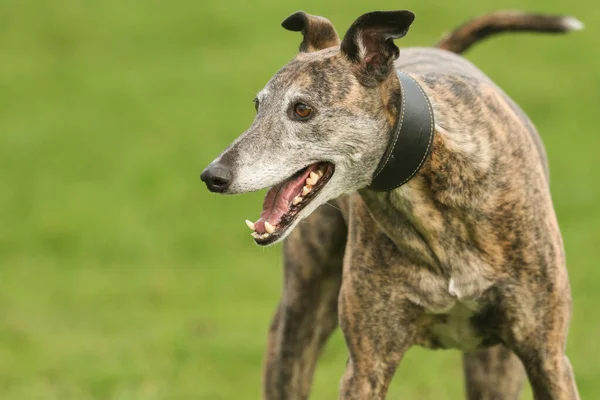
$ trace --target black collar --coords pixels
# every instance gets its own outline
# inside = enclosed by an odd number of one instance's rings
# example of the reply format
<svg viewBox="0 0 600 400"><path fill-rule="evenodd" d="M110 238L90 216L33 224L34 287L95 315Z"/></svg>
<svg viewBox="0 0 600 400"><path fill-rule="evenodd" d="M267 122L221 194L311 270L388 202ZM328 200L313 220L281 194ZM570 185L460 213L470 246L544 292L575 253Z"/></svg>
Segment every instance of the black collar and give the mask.
<svg viewBox="0 0 600 400"><path fill-rule="evenodd" d="M387 147L381 160L374 174L373 180L368 188L372 190L381 192L395 189L406 183L417 173L424 163L431 150L434 134L434 118L432 106L424 91L414 79L403 72L398 72L401 90L398 116Z"/></svg>

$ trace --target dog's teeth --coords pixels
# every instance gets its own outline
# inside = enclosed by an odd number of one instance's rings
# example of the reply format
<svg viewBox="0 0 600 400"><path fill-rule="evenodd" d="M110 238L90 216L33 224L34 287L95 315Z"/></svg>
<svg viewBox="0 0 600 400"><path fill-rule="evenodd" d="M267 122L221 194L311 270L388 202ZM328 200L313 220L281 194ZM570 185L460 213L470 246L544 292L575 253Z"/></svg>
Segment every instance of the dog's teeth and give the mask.
<svg viewBox="0 0 600 400"><path fill-rule="evenodd" d="M302 197L300 196L296 196L293 200L293 205L297 205L298 204L302 201Z"/></svg>
<svg viewBox="0 0 600 400"><path fill-rule="evenodd" d="M255 224L249 220L245 220L246 225L248 226L250 230L255 231Z"/></svg>
<svg viewBox="0 0 600 400"><path fill-rule="evenodd" d="M272 234L275 230L275 227L270 224L271 223L265 222L264 227L265 225L265 230L266 230L268 234Z"/></svg>
<svg viewBox="0 0 600 400"><path fill-rule="evenodd" d="M317 169L317 174L319 177L319 178L323 176L324 172L323 170L319 169L318 171Z"/></svg>
<svg viewBox="0 0 600 400"><path fill-rule="evenodd" d="M316 184L319 179L320 178L318 174L312 171L311 170L309 178L306 181L307 184L313 186Z"/></svg>
<svg viewBox="0 0 600 400"><path fill-rule="evenodd" d="M251 236L257 239L261 237L260 236L257 232L253 232L252 231Z"/></svg>
<svg viewBox="0 0 600 400"><path fill-rule="evenodd" d="M304 186L302 190L302 195L305 196L309 193L311 192L311 187L309 186Z"/></svg>
<svg viewBox="0 0 600 400"><path fill-rule="evenodd" d="M261 235L260 238L261 239L265 239L269 237L270 235L269 233L265 233Z"/></svg>

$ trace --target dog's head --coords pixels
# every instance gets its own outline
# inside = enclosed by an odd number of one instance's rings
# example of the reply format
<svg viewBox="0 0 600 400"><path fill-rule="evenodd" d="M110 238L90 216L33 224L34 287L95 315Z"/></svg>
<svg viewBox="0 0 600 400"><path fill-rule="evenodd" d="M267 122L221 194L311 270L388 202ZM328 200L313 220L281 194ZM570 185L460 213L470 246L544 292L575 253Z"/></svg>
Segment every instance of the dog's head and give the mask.
<svg viewBox="0 0 600 400"><path fill-rule="evenodd" d="M368 186L386 147L391 128L394 124L399 93L399 84L393 65L400 52L392 41L405 35L415 16L410 11L369 12L358 18L349 29L341 42L333 26L327 19L298 12L287 18L281 25L288 30L301 31L304 36L298 56L277 72L255 99L257 114L251 126L202 172L201 177L211 191L226 194L238 194L270 187L265 199L260 217L255 223L247 221L258 244L267 245L283 239L301 219L307 217L320 205L343 194Z"/></svg>

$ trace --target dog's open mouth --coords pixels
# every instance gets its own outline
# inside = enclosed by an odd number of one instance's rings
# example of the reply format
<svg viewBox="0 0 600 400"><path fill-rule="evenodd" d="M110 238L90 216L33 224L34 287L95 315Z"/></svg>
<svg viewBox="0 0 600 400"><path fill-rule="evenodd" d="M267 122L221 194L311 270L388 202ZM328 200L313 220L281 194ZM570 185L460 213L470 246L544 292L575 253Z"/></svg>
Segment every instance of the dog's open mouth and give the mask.
<svg viewBox="0 0 600 400"><path fill-rule="evenodd" d="M262 245L267 245L274 242L280 238L290 226L299 213L317 194L331 178L334 172L334 164L327 162L319 162L304 168L283 182L271 188L266 195L260 217L256 222L246 221L257 244Z"/></svg>

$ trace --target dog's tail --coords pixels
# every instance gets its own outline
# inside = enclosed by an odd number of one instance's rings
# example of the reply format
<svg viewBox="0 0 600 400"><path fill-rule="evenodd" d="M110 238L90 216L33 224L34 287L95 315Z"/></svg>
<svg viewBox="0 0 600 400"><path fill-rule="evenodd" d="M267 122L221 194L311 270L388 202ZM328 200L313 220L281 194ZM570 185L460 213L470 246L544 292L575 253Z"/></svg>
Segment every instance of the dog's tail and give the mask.
<svg viewBox="0 0 600 400"><path fill-rule="evenodd" d="M504 32L531 32L564 33L583 29L584 24L576 18L568 16L535 14L516 11L499 11L483 15L470 20L451 32L446 34L435 47L451 51L460 54L469 49L472 45L489 36Z"/></svg>

